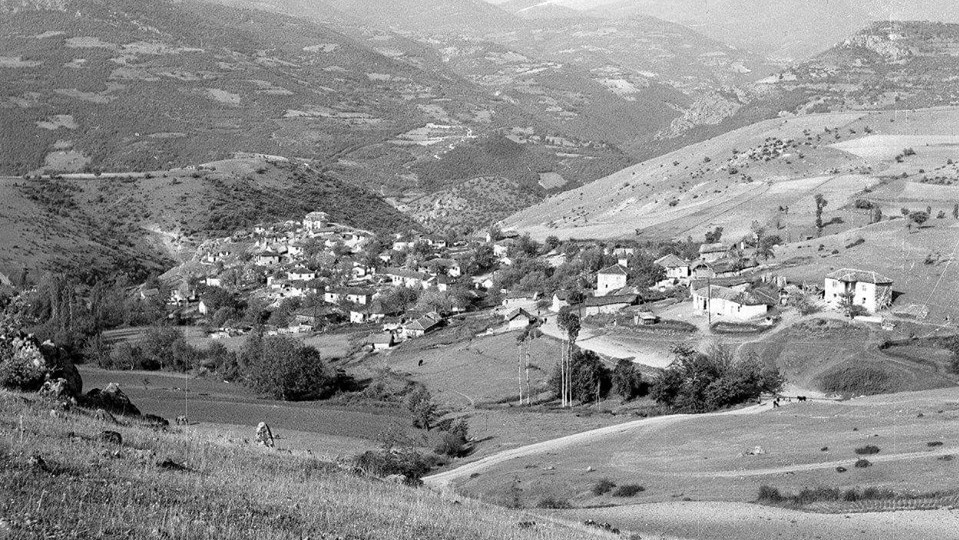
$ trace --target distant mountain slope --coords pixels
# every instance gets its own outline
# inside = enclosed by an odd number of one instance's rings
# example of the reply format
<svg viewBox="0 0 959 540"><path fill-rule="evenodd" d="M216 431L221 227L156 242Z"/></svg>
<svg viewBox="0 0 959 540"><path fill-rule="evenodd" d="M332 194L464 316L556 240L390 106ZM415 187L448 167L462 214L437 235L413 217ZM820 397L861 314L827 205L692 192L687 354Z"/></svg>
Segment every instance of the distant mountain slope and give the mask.
<svg viewBox="0 0 959 540"><path fill-rule="evenodd" d="M394 34L353 28L364 41L358 41L324 24L299 18L196 2L129 0L119 3L96 0L64 0L59 3L4 3L0 28L0 123L11 128L0 133L0 174L20 174L31 171L154 170L226 158L240 151L314 159L327 174L399 198L441 191L449 184L495 173L506 189L518 189L537 200L546 192L537 185L539 172L557 172L576 185L601 177L629 163L620 150L600 140L578 141L576 156L558 156L561 148L541 142L548 136L577 138L448 70L433 49ZM495 153L482 151L483 145L502 138L516 127L537 135L525 144L527 168L504 172ZM468 171L434 164L456 149L475 156ZM321 3L314 3L320 16L343 28L351 18ZM509 20L509 14L480 2L475 6ZM507 203L492 220L520 209Z"/></svg>
<svg viewBox="0 0 959 540"><path fill-rule="evenodd" d="M499 7L519 17L527 19L566 19L581 18L584 16L578 11L549 0L511 0L499 5Z"/></svg>
<svg viewBox="0 0 959 540"><path fill-rule="evenodd" d="M959 35L959 24L916 22L878 22L816 57L786 70L778 76L764 80L758 87L759 94L775 93L792 95L797 105L795 110L816 112L864 109L915 108L959 104Z"/></svg>
<svg viewBox="0 0 959 540"><path fill-rule="evenodd" d="M684 25L712 38L768 56L797 60L806 58L823 51L874 21L881 20L926 20L946 22L959 22L959 4L951 0L924 0L920 2L891 2L844 0L766 0L759 2L748 0L550 0L551 4L576 9L594 16L618 20L635 16L652 16Z"/></svg>
<svg viewBox="0 0 959 540"><path fill-rule="evenodd" d="M344 14L372 25L387 28L425 33L459 32L470 35L485 35L490 33L513 30L521 23L518 19L505 11L480 0L323 0L325 3Z"/></svg>

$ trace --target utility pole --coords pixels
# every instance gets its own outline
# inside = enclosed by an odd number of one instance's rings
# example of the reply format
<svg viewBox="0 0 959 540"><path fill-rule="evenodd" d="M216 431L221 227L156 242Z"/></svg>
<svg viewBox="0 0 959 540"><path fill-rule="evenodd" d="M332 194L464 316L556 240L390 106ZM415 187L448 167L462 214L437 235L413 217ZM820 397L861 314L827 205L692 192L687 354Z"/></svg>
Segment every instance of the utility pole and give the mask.
<svg viewBox="0 0 959 540"><path fill-rule="evenodd" d="M708 326L711 327L711 279L707 277L707 304L706 309L707 307Z"/></svg>

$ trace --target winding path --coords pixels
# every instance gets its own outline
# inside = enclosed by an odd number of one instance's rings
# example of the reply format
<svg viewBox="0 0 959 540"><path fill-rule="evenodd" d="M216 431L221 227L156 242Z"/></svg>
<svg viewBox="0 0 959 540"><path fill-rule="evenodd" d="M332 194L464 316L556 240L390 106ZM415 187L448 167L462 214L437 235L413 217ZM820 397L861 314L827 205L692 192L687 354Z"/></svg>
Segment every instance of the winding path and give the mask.
<svg viewBox="0 0 959 540"><path fill-rule="evenodd" d="M605 427L512 449L502 451L454 469L422 478L425 484L444 491L450 489L454 481L510 460L558 450L573 445L593 442L613 433L623 433L655 425L667 425L681 422L687 419L714 416L755 414L770 409L771 405L755 405L747 408L703 415L680 414L648 418Z"/></svg>

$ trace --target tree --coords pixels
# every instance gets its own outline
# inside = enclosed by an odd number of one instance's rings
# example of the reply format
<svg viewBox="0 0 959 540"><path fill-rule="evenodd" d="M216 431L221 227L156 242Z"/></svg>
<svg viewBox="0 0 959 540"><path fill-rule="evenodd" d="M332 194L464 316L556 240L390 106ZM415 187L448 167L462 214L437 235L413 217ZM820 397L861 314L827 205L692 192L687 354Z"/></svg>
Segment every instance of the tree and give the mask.
<svg viewBox="0 0 959 540"><path fill-rule="evenodd" d="M561 310L557 318L557 325L566 335L566 341L565 346L561 348L561 382L560 386L561 404L564 407L570 407L572 399L571 372L571 363L576 340L578 336L581 328L580 317L567 307Z"/></svg>
<svg viewBox="0 0 959 540"><path fill-rule="evenodd" d="M430 431L433 421L437 416L437 406L433 401L430 392L424 386L420 386L410 394L407 402L408 410L410 411L413 424L415 426Z"/></svg>
<svg viewBox="0 0 959 540"><path fill-rule="evenodd" d="M452 311L453 301L449 292L436 290L427 290L419 298L415 306L415 310L423 312L430 312L434 311L441 314L448 314Z"/></svg>
<svg viewBox="0 0 959 540"><path fill-rule="evenodd" d="M554 235L551 235L546 237L543 248L544 252L548 253L558 248L561 242L558 237Z"/></svg>
<svg viewBox="0 0 959 540"><path fill-rule="evenodd" d="M954 219L959 219L959 204L955 204L953 208L953 210L952 214Z"/></svg>
<svg viewBox="0 0 959 540"><path fill-rule="evenodd" d="M299 401L323 399L333 394L340 386L340 376L328 369L321 360L320 352L315 348L303 345L293 338L282 336L263 338L260 357L255 360L250 373L250 377L253 388L276 399L287 401Z"/></svg>
<svg viewBox="0 0 959 540"><path fill-rule="evenodd" d="M871 223L878 223L882 220L883 216L881 208L879 206L875 206L871 211Z"/></svg>
<svg viewBox="0 0 959 540"><path fill-rule="evenodd" d="M573 400L577 400L581 403L595 402L607 396L612 386L612 380L610 371L601 361L595 352L577 348L572 354L567 366L567 382L566 387L569 395L568 400L570 407ZM551 381L554 389L561 392L563 390L562 371L554 371Z"/></svg>
<svg viewBox="0 0 959 540"><path fill-rule="evenodd" d="M523 376L525 372L526 404L531 406L531 401L532 395L530 377L531 346L533 341L543 335L539 327L541 323L538 322L526 327L517 338L517 343L520 347L520 353L518 364L519 404L523 405Z"/></svg>
<svg viewBox="0 0 959 540"><path fill-rule="evenodd" d="M644 395L648 392L648 386L644 380L640 372L632 361L626 359L622 359L617 362L612 374L612 391L621 397L624 401L628 401Z"/></svg>
<svg viewBox="0 0 959 540"><path fill-rule="evenodd" d="M705 235L705 242L708 244L719 243L721 240L724 231L723 227L718 226L712 231L707 231Z"/></svg>
<svg viewBox="0 0 959 540"><path fill-rule="evenodd" d="M816 215L816 219L815 224L817 231L817 236L821 236L824 228L824 224L822 218L823 213L823 209L827 206L828 202L822 194L815 194Z"/></svg>
<svg viewBox="0 0 959 540"><path fill-rule="evenodd" d="M920 227L928 220L930 216L927 212L921 211L917 211L909 214L908 218L910 222L914 222Z"/></svg>
<svg viewBox="0 0 959 540"><path fill-rule="evenodd" d="M660 404L671 408L692 412L706 412L739 404L757 398L764 392L777 393L781 388L785 380L775 367L764 365L756 355L748 355L737 362L728 348L716 347L706 353L699 352L685 346L677 346L673 351L676 358L653 385L651 393Z"/></svg>

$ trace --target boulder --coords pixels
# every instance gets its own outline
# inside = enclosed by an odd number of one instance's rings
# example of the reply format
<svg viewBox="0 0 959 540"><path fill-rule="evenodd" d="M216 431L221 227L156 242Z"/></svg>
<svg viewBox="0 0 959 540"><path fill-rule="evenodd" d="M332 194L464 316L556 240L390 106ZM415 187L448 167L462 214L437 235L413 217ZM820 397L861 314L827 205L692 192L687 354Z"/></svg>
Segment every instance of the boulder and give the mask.
<svg viewBox="0 0 959 540"><path fill-rule="evenodd" d="M405 484L408 482L408 478L404 475L400 474L392 474L384 477L384 481L392 483L401 484Z"/></svg>
<svg viewBox="0 0 959 540"><path fill-rule="evenodd" d="M9 325L0 325L0 386L22 391L39 391L46 382L64 379L57 386L58 397L78 398L82 391L82 379L76 367L63 349L48 341L41 344L35 337Z"/></svg>
<svg viewBox="0 0 959 540"><path fill-rule="evenodd" d="M90 408L95 408L102 409L110 413L128 416L140 416L141 412L122 391L117 383L110 383L103 389L94 389L85 394L81 400L81 405Z"/></svg>
<svg viewBox="0 0 959 540"><path fill-rule="evenodd" d="M113 431L106 430L101 432L99 439L103 442L109 444L117 445L118 446L122 444L122 437L120 433Z"/></svg>

